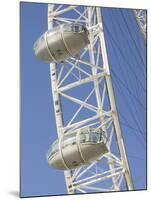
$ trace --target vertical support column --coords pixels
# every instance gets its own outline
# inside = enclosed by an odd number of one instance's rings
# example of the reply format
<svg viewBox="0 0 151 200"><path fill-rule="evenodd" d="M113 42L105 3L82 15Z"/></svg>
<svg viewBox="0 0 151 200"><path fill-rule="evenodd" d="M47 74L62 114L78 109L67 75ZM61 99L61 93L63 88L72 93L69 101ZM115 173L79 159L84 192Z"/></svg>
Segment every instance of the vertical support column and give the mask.
<svg viewBox="0 0 151 200"><path fill-rule="evenodd" d="M98 79L95 79L94 82L95 93L96 95L97 104L99 111L100 119L100 123L103 123L104 121L103 111L103 107L101 97L99 88L99 84ZM94 38L93 33L90 32L89 34L89 38L90 42L89 47L88 46L89 50L90 62L95 65L95 59L93 47L93 42ZM90 28L93 24L92 23L92 7L88 7L88 24ZM112 178L113 186L115 191L119 191L119 187L117 183L116 178L114 175ZM111 158L108 158L108 163L109 167L112 171L114 174L114 165ZM92 68L92 74L95 75L97 74L97 68ZM107 131L105 126L106 125L102 126L102 130L103 130L106 136L107 136ZM95 7L94 16L96 13L96 9Z"/></svg>
<svg viewBox="0 0 151 200"><path fill-rule="evenodd" d="M105 77L105 79L107 87L108 94L110 105L111 107L113 120L115 133L120 154L122 163L123 163L124 169L124 174L128 190L134 190L132 180L127 158L123 140L122 135L121 129L118 117L115 101L114 93L111 79L109 66L108 61L106 47L104 36L102 19L101 14L101 9L96 7L97 21L99 23L101 31L100 32L99 37L101 50L102 54L103 64L104 70L105 70L107 74Z"/></svg>
<svg viewBox="0 0 151 200"><path fill-rule="evenodd" d="M58 92L57 79L57 74L56 65L55 63L51 63L50 66L50 72L51 82L52 92L54 107L55 117L56 121L56 125L58 136L59 139L64 133L62 130L63 130L63 124L62 113L60 101L60 97ZM64 172L65 180L68 193L71 194L75 193L74 192L74 190L72 190L72 184L71 171L69 170L65 171ZM54 5L52 4L48 4L48 29L54 28L53 27L53 13Z"/></svg>

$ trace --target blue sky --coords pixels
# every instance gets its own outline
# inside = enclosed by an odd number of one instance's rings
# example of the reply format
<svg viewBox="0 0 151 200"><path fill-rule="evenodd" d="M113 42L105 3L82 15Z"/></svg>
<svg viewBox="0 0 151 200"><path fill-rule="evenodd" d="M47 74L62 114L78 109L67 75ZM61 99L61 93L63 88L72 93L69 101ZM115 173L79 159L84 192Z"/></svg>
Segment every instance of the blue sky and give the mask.
<svg viewBox="0 0 151 200"><path fill-rule="evenodd" d="M55 195L66 194L66 189L64 179L64 175L61 171L57 171L49 167L46 160L46 153L50 144L57 138L52 98L51 93L51 86L49 74L49 65L41 62L35 57L33 50L33 45L35 41L47 28L47 4L31 3L21 3L20 23L21 65L21 155L21 197L30 196ZM136 189L142 189L146 188L146 135L146 111L145 107L146 97L146 66L145 45L131 11L127 9L115 9L103 8L104 27L107 49L116 99L118 111L120 116L121 125L123 130L123 135L128 155L129 161L134 183Z"/></svg>

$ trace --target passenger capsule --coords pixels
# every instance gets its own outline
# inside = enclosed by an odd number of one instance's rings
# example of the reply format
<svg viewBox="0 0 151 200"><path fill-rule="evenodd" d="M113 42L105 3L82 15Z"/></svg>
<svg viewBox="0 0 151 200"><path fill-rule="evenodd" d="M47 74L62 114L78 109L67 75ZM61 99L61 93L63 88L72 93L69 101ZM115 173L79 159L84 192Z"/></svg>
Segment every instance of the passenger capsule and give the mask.
<svg viewBox="0 0 151 200"><path fill-rule="evenodd" d="M84 25L75 23L70 23L72 24L63 24L47 31L35 42L34 47L34 51L36 56L41 60L45 62L51 63L52 62L57 62L55 63L62 61L79 53L80 50L86 47L89 43L88 35L88 31Z"/></svg>
<svg viewBox="0 0 151 200"><path fill-rule="evenodd" d="M92 129L84 129L80 131L71 133L70 134L66 134L59 140L57 139L50 147L47 154L47 160L50 166L57 169L62 170L66 170L76 168L82 166L82 165L90 163L97 159L102 155L108 152L106 145L103 140L102 132L100 129L96 131L97 130L90 128Z"/></svg>

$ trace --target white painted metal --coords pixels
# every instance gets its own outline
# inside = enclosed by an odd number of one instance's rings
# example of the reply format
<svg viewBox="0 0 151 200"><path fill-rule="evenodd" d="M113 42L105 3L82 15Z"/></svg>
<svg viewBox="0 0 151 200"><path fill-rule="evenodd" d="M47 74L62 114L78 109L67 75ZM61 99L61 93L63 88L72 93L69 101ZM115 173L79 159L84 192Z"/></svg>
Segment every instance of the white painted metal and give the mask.
<svg viewBox="0 0 151 200"><path fill-rule="evenodd" d="M55 63L51 63L50 66L50 72L51 80L52 92L54 104L55 111L58 110L60 110L60 112L58 113L55 112L56 125L57 129L58 137L61 137L63 133L62 131L63 123L61 109L60 102L59 93L57 93L57 76L56 65ZM70 194L74 193L74 190L69 189L69 185L72 185L71 174L70 170L66 171L64 171L65 179L67 187L67 190L69 194L72 193ZM53 12L54 5L50 4L48 4L48 29L54 28L53 27L53 19L51 15ZM58 101L58 105L56 107L55 102ZM55 72L55 75L51 75L54 74ZM61 154L61 151L60 152Z"/></svg>
<svg viewBox="0 0 151 200"><path fill-rule="evenodd" d="M103 124L102 129L105 133L105 134L107 138L107 133L105 124L104 123L103 111L103 107L102 105L100 93L98 81L98 78L94 80L94 86L96 95L97 103L98 108L100 112L100 123ZM90 32L90 37L89 35L90 43L89 48L90 62L93 64L95 64L95 60L93 47L93 43L94 39L93 32ZM88 9L88 18L89 22L88 23L90 29L93 25L92 22L91 17L93 14L94 13L95 15L96 10L95 12L94 8L90 7ZM114 187L115 190L119 190L119 187L118 189L117 184L115 180L115 178L113 175L112 179ZM93 76L96 76L97 72L98 69L96 68L92 68L92 72ZM111 162L109 165L110 169L112 169L114 172L114 166ZM98 54L97 56L96 63L98 63ZM110 159L108 159L108 164L110 161Z"/></svg>
<svg viewBox="0 0 151 200"><path fill-rule="evenodd" d="M89 37L90 41L90 45L84 49L78 57L72 57L59 64L50 63L50 74L51 78L52 92L58 137L61 138L63 134L69 133L74 131L78 131L82 128L87 127L92 127L97 129L101 128L104 133L104 140L108 148L109 152L92 163L86 166L81 167L74 170L66 170L64 173L68 193L79 193L113 191L121 190L125 182L128 187L123 189L133 190L133 186L127 158L126 154L119 121L115 103L115 101L107 55L105 43L102 19L101 14L101 9L94 7L66 6L48 4L48 29L52 28L56 24L76 22L83 22L88 29L90 33ZM79 107L73 114L71 118L65 123L63 118L64 113L61 106L62 97ZM87 84L91 84L92 88L83 101L79 96L75 97L74 94L74 89L85 85ZM78 121L75 121L80 114L79 114L83 109L87 109L92 114L89 117L85 116L85 118ZM116 144L118 151L117 155L113 152ZM91 96L95 98L96 104L90 101ZM69 19L68 12L74 12ZM70 82L66 81L70 76ZM69 70L64 71L70 66ZM69 91L71 93L65 93Z"/></svg>
<svg viewBox="0 0 151 200"><path fill-rule="evenodd" d="M123 142L122 134L118 117L118 113L117 113L113 89L111 79L109 65L107 55L106 47L105 42L103 28L103 24L101 18L101 12L100 8L96 8L97 14L97 19L101 29L99 36L101 48L102 48L103 66L107 74L105 77L106 84L107 86L108 94L110 102L111 109L112 111L112 115L114 123L115 132L117 137L117 141L120 153L121 159L124 165L125 171L124 175L125 175L127 186L129 190L133 190L133 186L130 172L128 164L128 162L124 145L124 140Z"/></svg>
<svg viewBox="0 0 151 200"><path fill-rule="evenodd" d="M146 42L147 27L147 11L145 10L137 10L139 9L135 10L137 9L133 10L133 12L139 27L145 41Z"/></svg>

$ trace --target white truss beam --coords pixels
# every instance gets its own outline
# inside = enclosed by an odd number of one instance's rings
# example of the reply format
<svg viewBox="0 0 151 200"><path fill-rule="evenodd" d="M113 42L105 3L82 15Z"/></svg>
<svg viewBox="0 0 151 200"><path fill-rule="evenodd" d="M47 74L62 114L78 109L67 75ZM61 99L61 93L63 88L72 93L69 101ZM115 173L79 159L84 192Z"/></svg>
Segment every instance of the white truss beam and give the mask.
<svg viewBox="0 0 151 200"><path fill-rule="evenodd" d="M105 72L101 72L103 73L99 73L95 75L91 75L87 78L85 78L81 80L74 82L65 86L59 88L58 92L61 92L72 89L73 88L81 85L84 84L94 81L97 79L98 80L100 78L105 76Z"/></svg>
<svg viewBox="0 0 151 200"><path fill-rule="evenodd" d="M110 152L102 156L97 160L90 164L74 170L68 170L64 172L67 189L68 193L74 193L78 192L85 193L90 190L95 191L116 191L121 190L121 186L124 180L126 183L128 190L133 190L133 186L124 144L116 107L115 100L110 73L103 29L103 26L100 8L92 7L84 7L84 9L79 9L79 6L70 6L64 7L59 5L56 9L52 4L48 6L48 29L53 28L54 23L59 22L60 24L65 23L77 22L85 24L89 31L90 45L82 51L78 58L76 57L72 57L59 64L50 63L50 72L55 114L58 137L62 137L65 132L69 134L74 131L78 131L80 128L91 127L98 129L99 127L104 133L104 138L109 151ZM78 103L79 107L73 114L65 125L63 118L64 114L62 111L61 100L61 96L67 99L77 106ZM74 88L88 84L86 83L92 84L93 88L82 101L79 97L74 97L63 92L69 91L74 94ZM89 112L90 109L94 115L88 118L87 117L83 120L74 122L75 118L79 116L80 111L86 108ZM64 17L65 13L73 11L79 17L75 18ZM112 148L113 137L119 150L116 157ZM98 105L94 105L88 101L93 94ZM70 82L66 81L69 76L70 78ZM107 103L109 108L106 110ZM112 184L108 186L107 182ZM66 70L67 66L70 69Z"/></svg>
<svg viewBox="0 0 151 200"><path fill-rule="evenodd" d="M102 31L100 31L99 40L100 38L100 43L102 50L102 54L104 70L105 70L107 74L105 77L106 85L107 85L108 95L110 102L111 109L113 112L114 127L117 138L117 141L121 157L122 160L124 164L125 171L125 175L127 186L129 190L133 190L133 187L131 175L130 171L126 154L124 143L122 136L122 132L121 130L119 121L116 107L114 93L113 89L112 84L110 73L110 72L107 55L105 40L104 38L103 25L101 18L101 12L100 8L96 8L98 22Z"/></svg>
<svg viewBox="0 0 151 200"><path fill-rule="evenodd" d="M94 178L96 179L89 181L84 182L86 183L80 184L79 185L78 181L76 186L73 182L73 187L74 189L78 188L82 188L88 185L89 185L100 182L100 181L104 181L111 178L116 176L122 173L121 171L113 173L112 173L109 175L107 175L103 177L98 177L100 178L96 177Z"/></svg>

